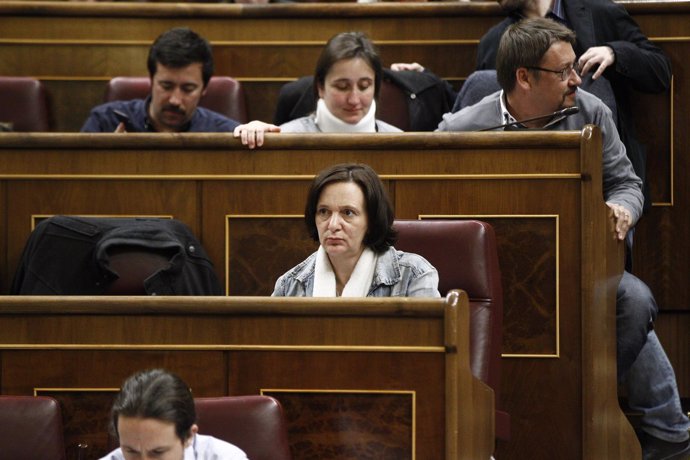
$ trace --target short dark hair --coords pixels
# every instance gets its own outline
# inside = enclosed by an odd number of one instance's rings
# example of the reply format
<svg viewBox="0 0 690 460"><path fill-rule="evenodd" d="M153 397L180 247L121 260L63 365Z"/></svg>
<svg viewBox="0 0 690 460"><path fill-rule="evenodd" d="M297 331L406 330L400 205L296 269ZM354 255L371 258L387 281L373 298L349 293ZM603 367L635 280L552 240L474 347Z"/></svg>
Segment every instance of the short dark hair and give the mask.
<svg viewBox="0 0 690 460"><path fill-rule="evenodd" d="M375 252L380 253L384 252L397 241L397 232L393 229L394 211L389 199L388 194L380 179L374 170L367 165L350 163L335 165L325 169L318 174L313 181L307 195L307 200L305 208L305 221L311 238L315 241L319 241L318 231L315 221L318 202L322 191L328 185L341 182L352 182L358 185L364 194L368 224L368 230L362 243Z"/></svg>
<svg viewBox="0 0 690 460"><path fill-rule="evenodd" d="M542 18L535 18L522 20L508 27L502 36L498 48L496 61L497 79L504 91L509 92L514 89L516 82L516 70L521 67L538 67L544 55L553 44L562 41L575 45L575 33L563 25L550 19Z"/></svg>
<svg viewBox="0 0 690 460"><path fill-rule="evenodd" d="M184 442L191 434L191 427L196 421L196 414L193 396L187 384L179 377L162 369L152 369L135 373L124 382L120 391L114 402L111 413L112 426L114 433L118 435L118 421L120 416L140 418L150 418L174 424L177 437Z"/></svg>
<svg viewBox="0 0 690 460"><path fill-rule="evenodd" d="M214 72L214 64L211 45L208 41L187 27L181 27L168 30L159 36L154 42L149 51L147 62L148 71L151 79L154 77L158 63L166 67L177 69L182 68L194 63L202 63L202 77L205 88Z"/></svg>
<svg viewBox="0 0 690 460"><path fill-rule="evenodd" d="M331 37L323 49L317 61L314 77L314 93L318 100L318 88L325 86L325 79L332 66L337 62L345 59L360 58L364 60L371 68L375 73L374 97L378 99L383 72L383 70L380 58L373 44L365 34L361 32L344 32Z"/></svg>

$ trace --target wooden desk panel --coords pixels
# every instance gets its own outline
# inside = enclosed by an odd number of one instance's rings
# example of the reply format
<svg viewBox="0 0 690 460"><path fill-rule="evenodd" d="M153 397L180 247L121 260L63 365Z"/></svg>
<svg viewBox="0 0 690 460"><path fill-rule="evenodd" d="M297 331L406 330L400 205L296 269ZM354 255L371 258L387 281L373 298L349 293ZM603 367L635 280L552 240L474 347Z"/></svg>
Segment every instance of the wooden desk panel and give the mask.
<svg viewBox="0 0 690 460"><path fill-rule="evenodd" d="M0 297L0 330L4 331L0 341L2 394L48 394L60 398L67 410L68 444L91 440L90 459L105 454L107 435L103 430L108 410L93 411L135 369L162 366L179 373L190 384L196 396L266 393L285 400L294 459L306 458L313 449L337 455L353 450L361 458L368 447L355 439L338 438L338 417L361 417L382 428L377 436L365 427L356 430L400 455L380 458L455 459L488 458L493 448L493 392L471 376L469 365L469 304L464 292L445 299L293 299L225 297L210 298L192 297L100 297L96 298ZM325 424L306 433L300 431L304 422L296 408L309 407ZM397 411L385 413L379 409L393 405ZM318 396L320 410L310 402ZM302 447L308 439L310 451Z"/></svg>
<svg viewBox="0 0 690 460"><path fill-rule="evenodd" d="M606 231L606 208L601 199L600 142L598 130L589 128L581 133L460 133L365 135L269 135L264 149L249 152L227 134L152 135L6 134L0 143L0 187L6 190L8 207L6 248L9 257L2 267L2 281L7 287L36 213L73 212L100 215L131 215L136 212L177 217L193 226L232 295L266 295L285 267L271 261L290 265L312 249L305 240L300 216L308 184L319 170L338 162L356 161L370 163L388 186L398 218L482 218L495 224L505 292L503 405L513 417L513 439L498 451L505 458L568 458L631 458L635 450L634 435L616 405L615 362L615 335L611 333L613 297L607 298L621 266L606 267L602 260L621 261ZM197 320L208 329L209 343L255 343L270 336L255 337L249 332L215 327L208 318ZM47 343L52 333L35 317L35 342ZM90 318L88 330L99 331L108 327L113 318ZM81 332L62 325L75 338L80 333L98 343L98 332ZM188 340L188 336L161 335L165 343ZM153 324L142 319L140 337ZM96 191L105 197L118 197L88 199ZM588 416L602 406L606 413ZM375 335L386 341L383 327ZM261 357L269 362L277 357L268 354ZM36 193L47 196L45 204ZM564 454L563 444L571 446Z"/></svg>

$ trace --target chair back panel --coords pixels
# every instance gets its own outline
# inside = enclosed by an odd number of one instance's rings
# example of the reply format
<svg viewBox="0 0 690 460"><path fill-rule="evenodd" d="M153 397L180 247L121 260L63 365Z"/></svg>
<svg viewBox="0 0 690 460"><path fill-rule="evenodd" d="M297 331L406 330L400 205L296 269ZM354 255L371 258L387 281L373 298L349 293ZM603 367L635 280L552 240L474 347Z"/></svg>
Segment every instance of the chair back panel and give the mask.
<svg viewBox="0 0 690 460"><path fill-rule="evenodd" d="M41 132L50 131L51 127L50 110L50 104L48 94L42 82L28 77L0 77L0 122L8 122L12 124L13 131L24 132Z"/></svg>
<svg viewBox="0 0 690 460"><path fill-rule="evenodd" d="M402 89L389 79L383 78L379 98L379 102L377 105L377 118L398 128L404 131L410 131L410 120L408 104L408 97Z"/></svg>
<svg viewBox="0 0 690 460"><path fill-rule="evenodd" d="M281 405L273 397L253 395L250 396L241 396L206 398L195 398L199 429L199 433L213 436L231 443L244 450L250 460L291 460L287 434L287 428Z"/></svg>
<svg viewBox="0 0 690 460"><path fill-rule="evenodd" d="M234 120L244 123L248 121L245 94L240 82L230 77L224 76L215 76L210 79L205 95L199 101L199 106L212 110ZM151 90L149 77L116 77L111 79L106 88L105 101L140 99L146 98Z"/></svg>
<svg viewBox="0 0 690 460"><path fill-rule="evenodd" d="M439 292L444 296L452 289L462 289L467 292L470 302L470 364L473 375L489 385L494 391L496 399L496 407L500 408L500 375L503 310L503 298L495 235L492 227L487 223L474 220L395 220L395 227L398 232L398 240L395 245L396 249L416 253L424 257L439 271ZM497 410L497 435L503 439L509 438L509 421L508 414Z"/></svg>
<svg viewBox="0 0 690 460"><path fill-rule="evenodd" d="M3 459L22 460L32 460L41 459L62 460L66 458L61 410L59 404L55 399L48 397L14 396L0 396L0 455Z"/></svg>

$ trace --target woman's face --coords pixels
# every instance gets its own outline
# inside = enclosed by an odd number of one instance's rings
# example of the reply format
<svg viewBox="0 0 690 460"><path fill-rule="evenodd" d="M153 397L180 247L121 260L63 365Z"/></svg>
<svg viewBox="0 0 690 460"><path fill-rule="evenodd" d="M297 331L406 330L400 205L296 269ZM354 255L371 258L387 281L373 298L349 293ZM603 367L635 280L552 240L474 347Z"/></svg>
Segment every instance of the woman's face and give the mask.
<svg viewBox="0 0 690 460"><path fill-rule="evenodd" d="M354 58L341 60L332 65L325 78L323 87L319 86L319 97L324 100L328 109L334 116L347 123L356 124L367 114L374 98L375 88L375 72L363 58Z"/></svg>
<svg viewBox="0 0 690 460"><path fill-rule="evenodd" d="M315 219L320 243L331 260L339 258L359 258L364 248L363 241L368 229L368 219L366 211L364 194L358 185L353 182L338 182L330 184L323 188L317 203Z"/></svg>

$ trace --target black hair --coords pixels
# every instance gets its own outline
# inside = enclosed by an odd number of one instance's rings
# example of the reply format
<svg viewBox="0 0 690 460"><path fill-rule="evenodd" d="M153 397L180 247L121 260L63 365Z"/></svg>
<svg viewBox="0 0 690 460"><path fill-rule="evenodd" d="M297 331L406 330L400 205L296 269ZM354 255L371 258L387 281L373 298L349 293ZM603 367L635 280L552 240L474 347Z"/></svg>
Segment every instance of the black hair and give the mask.
<svg viewBox="0 0 690 460"><path fill-rule="evenodd" d="M331 37L323 49L317 61L314 77L314 93L318 101L318 89L324 87L326 77L331 68L336 62L347 59L360 58L364 60L374 72L375 77L374 86L374 96L377 100L380 90L383 70L380 58L373 44L365 34L361 32L344 32Z"/></svg>
<svg viewBox="0 0 690 460"><path fill-rule="evenodd" d="M352 182L358 185L364 194L368 224L368 228L363 243L377 253L384 252L397 241L397 232L393 229L394 211L385 188L375 171L367 165L350 163L335 165L325 169L318 174L313 181L307 195L305 210L305 221L311 238L315 241L319 241L318 231L315 220L318 202L322 191L327 185L340 182Z"/></svg>
<svg viewBox="0 0 690 460"><path fill-rule="evenodd" d="M185 382L176 375L161 369L152 369L135 373L125 381L113 405L111 413L112 426L114 433L118 435L118 421L120 416L140 418L151 418L174 424L177 437L183 442L187 440L191 434L191 427L196 421L196 414L194 400L191 391Z"/></svg>
<svg viewBox="0 0 690 460"><path fill-rule="evenodd" d="M155 76L158 63L166 67L177 69L182 68L194 63L202 63L202 77L205 88L214 72L214 64L211 46L208 41L190 29L183 27L168 30L159 36L154 42L149 51L147 62L148 71L151 79Z"/></svg>

